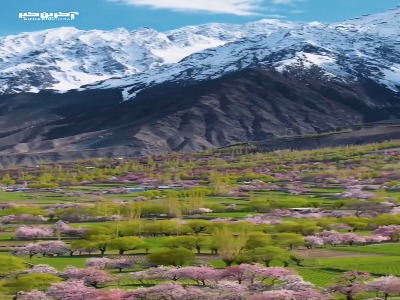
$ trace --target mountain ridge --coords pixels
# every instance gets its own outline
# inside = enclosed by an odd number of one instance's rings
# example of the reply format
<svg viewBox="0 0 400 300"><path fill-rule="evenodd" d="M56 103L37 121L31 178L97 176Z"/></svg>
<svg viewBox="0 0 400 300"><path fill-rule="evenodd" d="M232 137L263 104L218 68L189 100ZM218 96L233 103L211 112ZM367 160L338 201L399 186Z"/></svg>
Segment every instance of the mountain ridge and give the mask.
<svg viewBox="0 0 400 300"><path fill-rule="evenodd" d="M32 70L20 64L20 71L0 77L0 156L5 162L36 162L38 157L47 157L51 160L91 156L159 154L174 151L188 152L228 146L235 143L266 140L279 145L287 145L283 139L301 135L317 134L360 124L400 118L400 35L393 34L400 31L400 8L383 13L388 21L380 22L381 15L373 15L344 23L318 23L296 24L267 20L238 26L247 29L238 32L234 26L229 26L230 32L222 25L200 25L174 31L168 36L145 27L132 33L119 28L119 35L110 33L99 38L91 32L75 36L78 31L62 28L69 45L60 44L72 60L60 61L51 55L59 54L56 47L41 52L25 43L19 46L34 52L24 58L24 63L38 63ZM181 44L185 52L192 47L209 46L219 40L222 45L201 50L178 59L175 52L171 57L156 55L151 51L160 51L166 55L171 48ZM104 80L79 86L74 80L74 72L91 72ZM62 75L72 80L63 91L54 91L55 77ZM25 39L43 43L44 38L57 44L59 38L54 33L45 37L28 35ZM385 133L381 138L399 138L391 131ZM130 39L131 34L146 37L140 42ZM72 63L82 64L82 70L75 70ZM133 48L135 56L126 56ZM0 59L0 65L10 63ZM373 139L380 140L378 132ZM356 140L361 143L364 136Z"/></svg>
<svg viewBox="0 0 400 300"><path fill-rule="evenodd" d="M286 41L299 41L300 35L309 35L308 39L311 45L318 38L326 40L345 39L354 39L355 43L363 39L370 39L377 44L389 40L382 46L385 48L396 47L396 52L389 55L394 56L398 55L398 44L400 40L397 30L400 26L400 8L398 7L387 11L337 23L324 23L316 22L300 23L268 19L242 24L234 24L212 23L185 27L165 32L159 32L150 28L141 28L131 31L121 28L112 31L90 30L81 30L71 27L65 27L36 32L26 33L0 38L0 46L4 50L0 52L0 93L39 92L43 90L51 90L57 92L63 92L89 85L99 86L96 82L106 81L105 85L110 85L106 80L114 78L128 79L132 77L146 76L151 81L158 80L150 78L154 73L165 72L174 67L179 69L181 63L194 55L194 59L213 51L224 51L233 43L233 47L247 40L251 44L253 39L262 37L265 41L269 38L284 37ZM400 62L396 59L394 69L384 69L387 78L395 78L396 84L399 80ZM348 44L342 51L350 51L354 45ZM273 42L263 46L273 50ZM388 83L392 89L397 90L397 85ZM335 47L331 48L327 50L338 51ZM368 59L371 53L363 54ZM364 41L361 46L365 47L367 43ZM237 71L233 68L226 71ZM387 21L380 21L384 17ZM148 84L144 83L140 89ZM309 36L313 32L314 36Z"/></svg>

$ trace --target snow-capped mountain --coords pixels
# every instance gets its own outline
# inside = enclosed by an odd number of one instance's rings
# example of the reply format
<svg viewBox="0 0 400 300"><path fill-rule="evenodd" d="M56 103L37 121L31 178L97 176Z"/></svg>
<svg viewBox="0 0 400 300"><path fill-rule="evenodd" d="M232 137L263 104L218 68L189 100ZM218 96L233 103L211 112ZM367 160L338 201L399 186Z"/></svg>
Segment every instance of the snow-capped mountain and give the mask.
<svg viewBox="0 0 400 300"><path fill-rule="evenodd" d="M175 63L189 55L211 47L216 47L243 37L261 34L267 35L277 31L282 28L291 28L297 26L293 23L274 20L263 20L242 25L212 24L187 27L162 33L149 28L143 28L133 31L122 29L107 31L94 30L84 31L71 27L65 27L21 34L0 38L0 93L36 92L47 89L58 91L65 91L85 85L115 77L121 77L139 73L156 68L165 64Z"/></svg>
<svg viewBox="0 0 400 300"><path fill-rule="evenodd" d="M207 80L218 78L222 75L252 67L267 67L283 72L295 73L300 76L306 76L315 75L340 82L354 82L366 78L385 86L395 92L400 91L400 7L380 14L362 17L341 23L329 24L316 22L292 25L267 34L254 34L226 44L216 48L211 48L192 54L178 63L162 66L156 70L151 69L143 73L127 77L108 80L85 88L121 88L125 100L133 98L139 91L163 82L188 82Z"/></svg>
<svg viewBox="0 0 400 300"><path fill-rule="evenodd" d="M368 78L384 85L397 92L400 84L400 7L381 13L365 16L340 23L297 23L275 20L264 20L240 25L230 24L208 24L196 26L190 26L162 33L146 27L131 32L121 28L110 32L97 30L85 31L67 27L28 33L0 38L0 93L5 94L51 90L62 92L88 85L92 88L121 88L125 100L131 98L139 91L147 87L166 81L191 81L213 79L228 73L256 66L270 67L280 71L294 71L305 74L311 70L318 71L329 80L350 81L362 78Z"/></svg>
<svg viewBox="0 0 400 300"><path fill-rule="evenodd" d="M0 38L0 164L32 163L41 160L73 159L87 157L107 157L178 151L194 151L224 146L239 142L268 140L272 143L282 137L282 145L292 148L294 143L286 144L286 137L305 134L315 134L366 123L400 118L400 7L385 12L337 23L296 23L274 20L265 20L241 25L211 24L187 27L163 33L147 28L130 31L120 29L113 31L81 31L74 28L62 28ZM341 145L399 139L398 125L374 130L369 135L364 132L343 138ZM305 149L321 146L323 141L312 140L302 145ZM333 134L327 146L339 145Z"/></svg>

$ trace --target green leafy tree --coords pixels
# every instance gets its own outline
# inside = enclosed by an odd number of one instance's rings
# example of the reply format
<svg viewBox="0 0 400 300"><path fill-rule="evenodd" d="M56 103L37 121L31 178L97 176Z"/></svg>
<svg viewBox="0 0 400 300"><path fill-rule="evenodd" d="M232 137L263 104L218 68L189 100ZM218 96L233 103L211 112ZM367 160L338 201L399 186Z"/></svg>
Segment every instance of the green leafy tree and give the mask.
<svg viewBox="0 0 400 300"><path fill-rule="evenodd" d="M4 277L13 272L15 272L23 270L27 268L25 261L19 258L11 256L6 255L2 255L0 261L0 277Z"/></svg>
<svg viewBox="0 0 400 300"><path fill-rule="evenodd" d="M135 250L144 246L145 242L141 238L128 236L129 237L122 237L113 239L109 241L108 245L110 249L118 250L120 255L123 255L126 251L131 250Z"/></svg>
<svg viewBox="0 0 400 300"><path fill-rule="evenodd" d="M273 238L276 244L282 247L287 247L291 250L292 250L296 247L300 246L304 244L304 238L302 235L293 233L282 233L278 234L274 234Z"/></svg>
<svg viewBox="0 0 400 300"><path fill-rule="evenodd" d="M153 263L160 265L171 266L183 266L189 263L194 261L195 255L192 251L182 248L177 248L175 249L159 250L159 251L152 253L148 255L148 260Z"/></svg>
<svg viewBox="0 0 400 300"><path fill-rule="evenodd" d="M290 261L290 255L289 251L286 250L275 246L265 246L267 247L259 248L255 249L248 254L249 256L253 258L253 262L262 262L268 267L270 267L272 262L274 261L278 261L284 264L285 266L286 262Z"/></svg>
<svg viewBox="0 0 400 300"><path fill-rule="evenodd" d="M189 226L193 233L197 235L203 233L207 232L211 227L212 225L209 221L201 220L193 220L195 221L190 221L186 224Z"/></svg>
<svg viewBox="0 0 400 300"><path fill-rule="evenodd" d="M8 294L15 294L20 291L25 291L38 290L43 291L47 290L52 283L61 282L63 280L59 277L54 275L48 274L30 273L32 274L24 274L19 276L14 279L5 280L2 285L3 290L7 291Z"/></svg>
<svg viewBox="0 0 400 300"><path fill-rule="evenodd" d="M178 237L171 237L165 241L164 245L169 248L173 249L178 248L184 248L190 250L196 249L198 254L200 254L202 248L209 244L209 239L208 237L200 236L180 236Z"/></svg>
<svg viewBox="0 0 400 300"><path fill-rule="evenodd" d="M222 261L224 261L227 266L231 266L236 259L240 255L246 244L248 237L246 232L234 233L228 227L216 228L212 236L211 248L217 251Z"/></svg>
<svg viewBox="0 0 400 300"><path fill-rule="evenodd" d="M249 234L244 248L249 250L257 248L261 248L271 244L272 243L271 238L270 236L264 233L260 232L254 232Z"/></svg>
<svg viewBox="0 0 400 300"><path fill-rule="evenodd" d="M93 246L100 251L101 255L105 255L104 254L106 251L112 238L108 235L103 234L100 234L96 235L92 235L89 240L93 242Z"/></svg>
<svg viewBox="0 0 400 300"><path fill-rule="evenodd" d="M5 185L10 186L8 185L13 185L17 182L14 180L13 180L9 174L5 174L7 175L4 175L1 182Z"/></svg>
<svg viewBox="0 0 400 300"><path fill-rule="evenodd" d="M83 253L81 252L86 252L90 255L93 251L94 252L98 250L98 248L95 242L90 241L86 240L80 240L73 242L71 245L70 251L70 255L73 256L75 252L78 252L80 256Z"/></svg>

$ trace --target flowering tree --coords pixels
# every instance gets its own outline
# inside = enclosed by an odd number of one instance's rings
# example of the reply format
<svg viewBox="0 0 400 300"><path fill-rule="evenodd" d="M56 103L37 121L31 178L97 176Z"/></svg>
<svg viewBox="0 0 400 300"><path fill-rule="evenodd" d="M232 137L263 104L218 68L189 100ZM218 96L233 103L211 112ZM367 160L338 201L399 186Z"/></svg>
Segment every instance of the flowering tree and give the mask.
<svg viewBox="0 0 400 300"><path fill-rule="evenodd" d="M329 244L333 246L340 245L348 245L352 246L355 244L364 244L368 241L365 237L352 233L341 233L333 231L326 231L316 234L317 237L321 238L324 243L325 244Z"/></svg>
<svg viewBox="0 0 400 300"><path fill-rule="evenodd" d="M45 274L58 275L59 273L59 271L53 267L49 265L45 264L37 264L39 265L35 265L31 268L23 271L20 273L36 273Z"/></svg>
<svg viewBox="0 0 400 300"><path fill-rule="evenodd" d="M17 222L44 222L48 220L48 218L46 218L40 215L24 214L17 214L15 215L8 215L0 217L0 223L5 224L7 224Z"/></svg>
<svg viewBox="0 0 400 300"><path fill-rule="evenodd" d="M55 236L55 231L51 228L47 226L20 226L15 232L15 238L19 240L28 240L44 238L53 237Z"/></svg>
<svg viewBox="0 0 400 300"><path fill-rule="evenodd" d="M295 275L294 271L287 269L279 267L271 267L267 268L263 268L260 273L260 277L261 281L267 281L265 280L271 281L274 285L274 282L278 280L282 280L288 277L289 276Z"/></svg>
<svg viewBox="0 0 400 300"><path fill-rule="evenodd" d="M34 255L41 254L44 256L51 255L57 255L64 254L68 252L68 245L61 241L49 241L47 242L31 243L21 247L15 248L12 252L16 255L28 255L31 259Z"/></svg>
<svg viewBox="0 0 400 300"><path fill-rule="evenodd" d="M130 273L131 278L132 278L139 281L142 284L144 284L146 280L148 280L164 278L164 273L165 267L158 267L156 268L150 268L142 271L138 271Z"/></svg>
<svg viewBox="0 0 400 300"><path fill-rule="evenodd" d="M278 300L295 299L294 296L294 291L288 290L284 290L283 289L279 290L265 291L256 295L251 296L249 299L250 300Z"/></svg>
<svg viewBox="0 0 400 300"><path fill-rule="evenodd" d="M321 238L317 236L308 236L304 238L305 244L305 245L307 249L311 249L316 247L320 247L324 246L324 240Z"/></svg>
<svg viewBox="0 0 400 300"><path fill-rule="evenodd" d="M94 268L79 269L71 266L66 268L62 275L67 278L73 280L80 280L84 282L84 284L92 287L97 288L99 284L100 284L113 281L114 279L108 272Z"/></svg>
<svg viewBox="0 0 400 300"><path fill-rule="evenodd" d="M383 294L385 300L391 295L400 294L400 278L391 275L389 276L383 277L373 280L372 282L368 283L368 290L372 291L376 291L377 295L380 293Z"/></svg>
<svg viewBox="0 0 400 300"><path fill-rule="evenodd" d="M363 237L353 233L344 233L346 234L342 234L341 239L342 240L342 244L346 244L352 246L355 244L364 244L366 243L366 239Z"/></svg>
<svg viewBox="0 0 400 300"><path fill-rule="evenodd" d="M248 300L285 300L289 299L302 300L325 300L330 299L329 295L323 294L313 289L307 289L299 291L295 291L286 289L281 289L279 290L266 291L256 295L251 296Z"/></svg>
<svg viewBox="0 0 400 300"><path fill-rule="evenodd" d="M236 280L238 284L242 284L244 280L249 280L253 282L257 276L260 272L262 268L258 265L240 264L242 265L236 266L232 266L227 268L222 271L221 277L227 279L231 279Z"/></svg>
<svg viewBox="0 0 400 300"><path fill-rule="evenodd" d="M102 270L106 269L108 265L112 260L113 259L107 258L91 258L86 261L86 267L90 267L95 268L101 270Z"/></svg>
<svg viewBox="0 0 400 300"><path fill-rule="evenodd" d="M234 300L246 300L249 295L247 286L243 284L239 284L236 282L224 280L220 280L214 285L213 285L209 291L210 295L209 299L216 299L221 300L225 299Z"/></svg>
<svg viewBox="0 0 400 300"><path fill-rule="evenodd" d="M53 284L45 294L52 299L61 300L84 300L93 299L98 300L102 299L106 300L106 298L99 298L101 291L97 291L93 288L87 287L83 281L79 280L71 280L67 281Z"/></svg>
<svg viewBox="0 0 400 300"><path fill-rule="evenodd" d="M178 284L174 283L165 283L161 284L145 289L140 289L132 291L127 292L124 298L125 300L148 299L152 299L156 300L160 299L171 300L177 300L182 299L186 294L185 288ZM197 291L201 294L201 290Z"/></svg>
<svg viewBox="0 0 400 300"><path fill-rule="evenodd" d="M341 194L340 195L341 198L350 199L370 199L375 197L375 193L371 192L364 191L363 192L362 187L356 186L352 187L349 187L347 191L346 191Z"/></svg>
<svg viewBox="0 0 400 300"><path fill-rule="evenodd" d="M78 237L82 237L87 231L87 229L83 228L74 228L72 227L68 224L61 220L54 224L53 228L55 231L68 236Z"/></svg>
<svg viewBox="0 0 400 300"><path fill-rule="evenodd" d="M374 234L379 235L390 238L391 241L396 241L396 242L400 240L400 225L389 225L385 226L381 226L377 228L374 232Z"/></svg>
<svg viewBox="0 0 400 300"><path fill-rule="evenodd" d="M196 281L198 285L204 285L208 282L214 281L219 279L221 275L219 271L215 269L208 267L186 267L184 268L180 268L181 272L183 278L192 280Z"/></svg>
<svg viewBox="0 0 400 300"><path fill-rule="evenodd" d="M313 288L315 286L309 282L304 281L299 275L294 274L292 275L288 275L281 278L281 282L282 280L283 282L282 288L295 291L301 291Z"/></svg>
<svg viewBox="0 0 400 300"><path fill-rule="evenodd" d="M17 206L15 203L0 203L0 210L2 210L14 208Z"/></svg>
<svg viewBox="0 0 400 300"><path fill-rule="evenodd" d="M33 290L34 291L26 292L18 292L17 295L17 299L20 300L50 300L50 298L48 298L44 292Z"/></svg>
<svg viewBox="0 0 400 300"><path fill-rule="evenodd" d="M329 290L332 292L338 293L344 295L346 298L346 300L354 300L354 297L359 295L367 290L367 286L365 281L370 278L370 274L365 272L350 271L345 273L339 277L337 284L330 287Z"/></svg>
<svg viewBox="0 0 400 300"><path fill-rule="evenodd" d="M132 269L134 266L133 262L131 260L127 259L113 259L108 263L107 268L108 269L116 269L120 271L118 272L122 272L123 269Z"/></svg>
<svg viewBox="0 0 400 300"><path fill-rule="evenodd" d="M365 237L366 243L370 243L371 244L376 243L380 243L386 241L387 241L391 238L379 235L370 235L372 236L367 236Z"/></svg>

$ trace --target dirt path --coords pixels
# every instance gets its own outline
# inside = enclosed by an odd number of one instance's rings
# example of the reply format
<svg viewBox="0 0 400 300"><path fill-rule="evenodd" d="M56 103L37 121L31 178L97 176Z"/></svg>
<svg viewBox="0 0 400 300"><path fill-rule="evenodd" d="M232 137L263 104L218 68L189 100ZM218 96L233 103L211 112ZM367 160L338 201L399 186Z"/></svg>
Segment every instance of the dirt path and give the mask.
<svg viewBox="0 0 400 300"><path fill-rule="evenodd" d="M364 257L379 256L383 256L383 255L371 253L352 252L348 251L338 251L326 249L312 249L310 250L297 250L293 251L295 254L303 258L311 258L315 259L322 258L336 258L357 257Z"/></svg>

